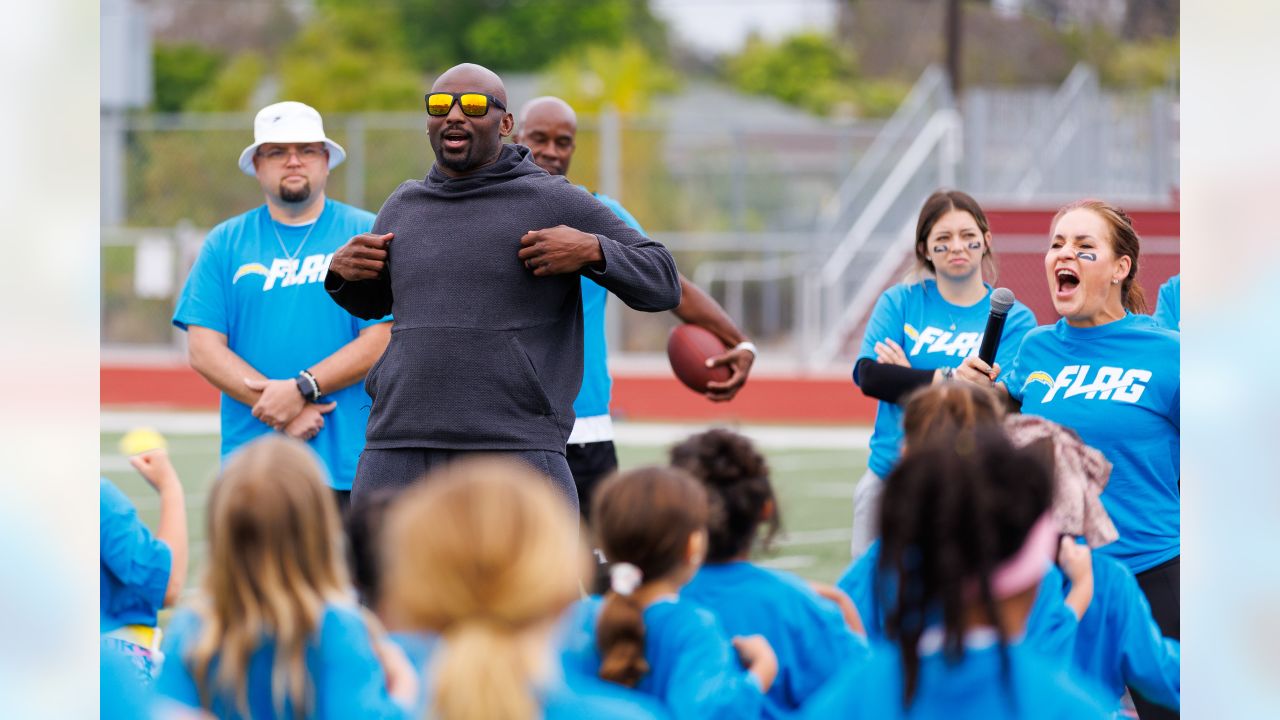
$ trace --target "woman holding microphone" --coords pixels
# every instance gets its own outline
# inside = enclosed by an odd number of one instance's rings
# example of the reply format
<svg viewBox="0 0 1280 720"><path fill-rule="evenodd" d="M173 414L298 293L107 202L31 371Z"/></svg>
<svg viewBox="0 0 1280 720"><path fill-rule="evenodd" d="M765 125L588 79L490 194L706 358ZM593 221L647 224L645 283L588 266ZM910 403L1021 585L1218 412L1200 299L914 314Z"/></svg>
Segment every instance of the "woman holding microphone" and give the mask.
<svg viewBox="0 0 1280 720"><path fill-rule="evenodd" d="M855 561L877 536L876 518L883 481L898 460L902 438L902 409L898 401L915 389L949 379L963 358L979 349L990 310L991 286L984 281L984 270L994 281L995 265L986 213L970 195L957 191L938 190L921 207L915 235L915 268L907 279L883 292L872 312L853 371L853 379L865 395L879 400L867 471L855 489L851 552ZM1014 302L1002 331L997 361L1010 361L1023 336L1036 325L1034 316L1024 304Z"/></svg>
<svg viewBox="0 0 1280 720"><path fill-rule="evenodd" d="M1124 562L1133 572L1165 637L1179 638L1180 479L1180 397L1179 334L1161 327L1147 314L1142 291L1136 281L1141 242L1125 212L1099 200L1083 200L1064 207L1054 218L1044 268L1059 322L1029 331L1006 372L968 356L956 376L968 381L991 385L1021 406L1022 412L1036 414L1075 430L1083 441L1103 452L1113 465L1110 481L1101 498L1121 537L1097 550ZM1138 709L1142 718L1161 716L1136 697Z"/></svg>

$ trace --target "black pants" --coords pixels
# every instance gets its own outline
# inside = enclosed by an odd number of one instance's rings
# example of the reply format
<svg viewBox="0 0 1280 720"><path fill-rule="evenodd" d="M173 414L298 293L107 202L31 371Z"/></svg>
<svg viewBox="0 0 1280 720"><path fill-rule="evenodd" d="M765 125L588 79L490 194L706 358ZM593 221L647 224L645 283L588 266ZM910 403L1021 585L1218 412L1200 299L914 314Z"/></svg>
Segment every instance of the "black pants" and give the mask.
<svg viewBox="0 0 1280 720"><path fill-rule="evenodd" d="M521 461L548 478L556 490L576 512L578 508L578 498L565 456L559 453L539 450L523 451L490 451L450 450L426 448L398 448L394 449L366 449L361 453L353 485L351 503L358 506L364 498L379 493L403 490L432 470L466 456L493 455L508 457Z"/></svg>
<svg viewBox="0 0 1280 720"><path fill-rule="evenodd" d="M604 441L582 444L572 444L567 447L566 458L578 495L580 506L580 513L584 521L589 521L592 500L594 492L600 481L618 469L618 462L615 445L612 441Z"/></svg>
<svg viewBox="0 0 1280 720"><path fill-rule="evenodd" d="M334 489L333 492L335 500L337 504L340 518L345 523L351 503L351 490L340 490Z"/></svg>
<svg viewBox="0 0 1280 720"><path fill-rule="evenodd" d="M581 444L572 444L568 446L566 456L580 500L580 512L584 526L589 527L591 505L595 490L602 480L615 472L619 468L615 445L611 440ZM596 570L589 590L594 593L601 594L609 589L608 566L607 562L602 560L603 554L597 550L592 553L596 563ZM591 540L593 547L599 547L593 536Z"/></svg>
<svg viewBox="0 0 1280 720"><path fill-rule="evenodd" d="M1164 636L1180 640L1180 556L1136 575L1136 579L1151 607L1153 617ZM1155 704L1131 691L1135 707L1141 720L1162 720L1178 718L1180 713Z"/></svg>

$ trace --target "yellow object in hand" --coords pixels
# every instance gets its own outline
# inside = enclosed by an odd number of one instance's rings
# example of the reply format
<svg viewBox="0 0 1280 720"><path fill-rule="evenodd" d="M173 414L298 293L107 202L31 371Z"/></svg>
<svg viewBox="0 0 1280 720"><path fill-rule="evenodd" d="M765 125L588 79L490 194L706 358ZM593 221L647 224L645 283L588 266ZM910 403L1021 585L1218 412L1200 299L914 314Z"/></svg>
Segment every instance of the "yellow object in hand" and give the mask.
<svg viewBox="0 0 1280 720"><path fill-rule="evenodd" d="M120 440L119 447L122 454L126 456L132 456L158 449L165 449L167 444L163 436L153 428L145 427L140 427L129 431Z"/></svg>

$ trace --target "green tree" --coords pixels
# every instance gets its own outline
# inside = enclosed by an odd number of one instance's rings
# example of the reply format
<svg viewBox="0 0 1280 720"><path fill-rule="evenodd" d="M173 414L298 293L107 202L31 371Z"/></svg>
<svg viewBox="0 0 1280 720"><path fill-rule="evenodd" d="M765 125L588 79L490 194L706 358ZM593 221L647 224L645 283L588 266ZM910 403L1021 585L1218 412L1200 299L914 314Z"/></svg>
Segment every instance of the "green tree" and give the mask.
<svg viewBox="0 0 1280 720"><path fill-rule="evenodd" d="M192 97L184 106L185 110L201 112L232 111L250 111L250 104L254 91L258 86L266 72L267 66L265 59L257 53L246 51L235 56L222 70L215 79Z"/></svg>
<svg viewBox="0 0 1280 720"><path fill-rule="evenodd" d="M665 55L666 27L651 13L647 0L473 0L466 2L455 0L386 0L386 6L395 10L414 66L422 71L435 72L460 62L476 62L499 72L537 70L565 52L592 45L617 45L629 36ZM366 4L360 0L326 0L325 6L364 9Z"/></svg>
<svg viewBox="0 0 1280 720"><path fill-rule="evenodd" d="M645 112L654 94L673 91L679 88L679 79L672 69L654 57L636 41L626 41L616 47L592 46L566 53L550 64L540 80L543 92L561 97L580 113L595 114L609 106L624 114L637 114Z"/></svg>
<svg viewBox="0 0 1280 720"><path fill-rule="evenodd" d="M159 112L177 112L183 109L190 99L215 80L226 59L223 53L193 44L187 43L174 45L157 44L153 49L154 89L153 108Z"/></svg>
<svg viewBox="0 0 1280 720"><path fill-rule="evenodd" d="M278 62L281 97L304 102L323 112L421 109L424 79L413 69L398 28L403 26L394 10L383 5L359 9L338 6L325 8L283 49Z"/></svg>
<svg viewBox="0 0 1280 720"><path fill-rule="evenodd" d="M834 113L882 116L892 113L908 90L907 85L892 79L861 79L856 58L825 35L814 33L800 33L773 44L752 36L740 52L726 60L725 72L731 83L744 92L772 96L815 114L826 115Z"/></svg>

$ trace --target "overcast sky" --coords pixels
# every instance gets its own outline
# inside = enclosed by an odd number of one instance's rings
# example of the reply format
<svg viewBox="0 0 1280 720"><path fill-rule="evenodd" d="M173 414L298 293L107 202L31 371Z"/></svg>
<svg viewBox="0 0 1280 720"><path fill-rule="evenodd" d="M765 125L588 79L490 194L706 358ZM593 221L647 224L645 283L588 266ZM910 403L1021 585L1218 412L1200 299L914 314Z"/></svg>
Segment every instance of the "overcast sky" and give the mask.
<svg viewBox="0 0 1280 720"><path fill-rule="evenodd" d="M767 38L774 39L806 29L828 30L835 24L835 0L651 0L651 7L656 14L668 20L674 33L682 42L700 50L721 53L737 50L751 31L755 30Z"/></svg>

